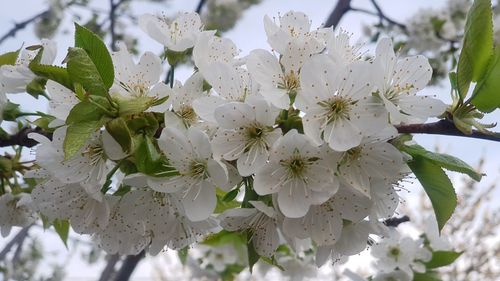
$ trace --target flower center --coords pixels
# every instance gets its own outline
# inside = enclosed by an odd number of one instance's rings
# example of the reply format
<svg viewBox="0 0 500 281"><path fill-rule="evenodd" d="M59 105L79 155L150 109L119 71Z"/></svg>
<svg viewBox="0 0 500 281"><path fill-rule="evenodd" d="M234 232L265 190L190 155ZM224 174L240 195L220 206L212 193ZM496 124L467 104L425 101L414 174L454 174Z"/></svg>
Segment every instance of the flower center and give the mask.
<svg viewBox="0 0 500 281"><path fill-rule="evenodd" d="M90 143L86 148L81 154L82 157L86 157L91 160L90 161L91 166L92 165L96 165L100 160L104 158L104 150L102 146L100 144L96 143Z"/></svg>
<svg viewBox="0 0 500 281"><path fill-rule="evenodd" d="M286 174L288 180L295 179L300 179L306 182L307 178L306 173L307 173L308 167L319 159L315 157L307 158L302 155L301 156L299 152L296 148L292 156L292 157L286 160L280 160L280 164L285 167L287 172Z"/></svg>
<svg viewBox="0 0 500 281"><path fill-rule="evenodd" d="M389 249L389 255L392 257L396 260L397 260L401 252L399 248L395 247L393 247Z"/></svg>
<svg viewBox="0 0 500 281"><path fill-rule="evenodd" d="M253 123L255 124L249 126L245 128L246 139L246 143L244 151L246 152L250 150L254 145L260 145L267 149L267 144L265 138L266 133L269 129L257 123Z"/></svg>
<svg viewBox="0 0 500 281"><path fill-rule="evenodd" d="M326 112L325 114L327 120L327 124L339 119L349 119L349 115L351 107L354 103L348 99L341 97L334 97L324 101L317 103L324 108Z"/></svg>
<svg viewBox="0 0 500 281"><path fill-rule="evenodd" d="M296 91L299 89L300 85L300 81L298 77L293 70L291 72L284 76L282 81L278 83L278 88L283 89L285 89L291 91Z"/></svg>
<svg viewBox="0 0 500 281"><path fill-rule="evenodd" d="M193 161L190 166L189 170L188 175L194 178L198 178L203 179L208 177L207 164L203 162L197 161Z"/></svg>
<svg viewBox="0 0 500 281"><path fill-rule="evenodd" d="M195 122L197 118L197 116L194 110L191 106L183 104L182 106L181 104L180 110L176 113L189 125Z"/></svg>

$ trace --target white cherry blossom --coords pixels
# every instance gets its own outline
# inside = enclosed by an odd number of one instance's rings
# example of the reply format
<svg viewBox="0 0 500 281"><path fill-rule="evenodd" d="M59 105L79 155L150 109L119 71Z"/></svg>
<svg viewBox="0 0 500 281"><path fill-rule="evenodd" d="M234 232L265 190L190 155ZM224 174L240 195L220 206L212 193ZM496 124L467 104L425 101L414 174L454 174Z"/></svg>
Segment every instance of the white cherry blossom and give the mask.
<svg viewBox="0 0 500 281"><path fill-rule="evenodd" d="M376 56L373 65L379 69L374 71L375 77L375 82L381 98L390 114L391 124L424 122L430 117L434 117L443 113L447 106L441 101L431 96L418 96L417 93L425 87L429 82L432 76L432 69L427 59L421 55L399 59L394 52L392 41L387 38L383 38L378 43L376 50Z"/></svg>
<svg viewBox="0 0 500 281"><path fill-rule="evenodd" d="M178 193L188 218L193 221L199 221L207 219L216 207L216 199L215 188L218 187L227 190L232 187L229 181L228 172L224 164L216 160L212 159L212 149L207 135L197 128L191 127L185 132L175 128L168 127L163 130L159 140L160 149L165 153L171 164L180 174L169 178L150 178L148 181L149 185L156 191L170 193Z"/></svg>
<svg viewBox="0 0 500 281"><path fill-rule="evenodd" d="M169 18L164 15L159 15L145 14L139 17L139 27L152 38L156 41L164 45L168 49L177 52L181 52L193 47L199 34L203 27L200 17L197 13L189 13L186 12L182 13L178 13L173 21L171 23Z"/></svg>
<svg viewBox="0 0 500 281"><path fill-rule="evenodd" d="M360 144L363 137L380 130L387 126L387 114L381 101L370 95L373 88L371 66L368 62L356 62L347 66L337 65L325 54L313 56L301 69L301 89L296 100L296 106L306 114L303 118L304 132L318 144L322 144L323 139L332 149L339 151L345 151Z"/></svg>
<svg viewBox="0 0 500 281"><path fill-rule="evenodd" d="M113 85L110 90L111 95L118 101L120 114L126 114L137 113L147 110L152 111L163 112L168 108L168 103L164 102L170 92L170 88L166 84L161 81L162 68L160 58L151 52L144 53L137 64L134 62L133 57L128 51L125 45L121 43L120 50L111 54L113 61L115 72L115 80ZM155 104L164 101L159 105Z"/></svg>
<svg viewBox="0 0 500 281"><path fill-rule="evenodd" d="M247 99L245 103L237 102L233 102L227 103L216 108L215 113L215 118L220 128L218 132L214 135L212 142L215 157L220 157L228 161L237 160L237 164L238 172L243 176L248 176L256 172L258 168L265 164L269 156L269 149L275 141L281 134L281 130L273 128L274 123L277 113L266 101L259 97L252 96Z"/></svg>
<svg viewBox="0 0 500 281"><path fill-rule="evenodd" d="M23 202L28 199L30 195L23 193L19 195L14 195L11 193L6 193L0 196L0 210L2 210L0 213L0 232L3 238L8 236L13 226L21 227L25 227L35 222L37 217L34 211L28 206L24 205Z"/></svg>
<svg viewBox="0 0 500 281"><path fill-rule="evenodd" d="M295 130L291 130L286 134L275 142L271 151L269 162L261 167L256 173L254 187L255 191L260 195L272 194L277 193L277 201L279 208L286 217L297 218L306 215L311 205L323 203L338 190L339 183L334 176L327 159L323 158L320 148L313 146L309 139Z"/></svg>
<svg viewBox="0 0 500 281"><path fill-rule="evenodd" d="M223 212L218 218L222 227L229 231L249 230L251 236L251 240L256 251L259 255L271 258L279 244L279 235L277 227L277 212L272 208L259 201L248 201L256 208L246 208L230 209Z"/></svg>

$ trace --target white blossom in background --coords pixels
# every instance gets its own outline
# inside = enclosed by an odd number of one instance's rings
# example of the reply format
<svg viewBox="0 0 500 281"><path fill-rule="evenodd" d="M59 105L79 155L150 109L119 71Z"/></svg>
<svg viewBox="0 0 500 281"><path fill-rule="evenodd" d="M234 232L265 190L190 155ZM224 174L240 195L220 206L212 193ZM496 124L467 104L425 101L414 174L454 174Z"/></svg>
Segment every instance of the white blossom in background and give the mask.
<svg viewBox="0 0 500 281"><path fill-rule="evenodd" d="M387 126L387 114L381 102L371 95L373 87L372 76L372 66L367 62L356 62L345 67L335 64L325 53L312 57L302 68L300 77L301 81L301 90L297 96L296 106L306 114L303 118L304 133L312 139L318 145L324 141L333 149L339 151L345 151L357 146L361 143L363 137L381 130Z"/></svg>
<svg viewBox="0 0 500 281"><path fill-rule="evenodd" d="M414 271L422 273L426 270L424 263L430 260L432 256L431 251L425 247L423 239L419 239L415 240L406 236L400 236L397 232L393 231L389 237L386 237L371 247L371 255L376 258L375 265L377 269L384 273L390 273L397 269L403 271L411 277L412 280Z"/></svg>
<svg viewBox="0 0 500 281"><path fill-rule="evenodd" d="M390 114L390 120L392 124L425 122L430 117L436 117L443 113L446 109L446 105L441 101L430 96L417 96L417 92L424 88L429 82L432 76L432 69L428 62L427 58L421 55L399 59L395 54L391 40L387 38L383 38L378 42L376 50L376 56L373 63L378 69L375 72L375 81L379 94Z"/></svg>
<svg viewBox="0 0 500 281"><path fill-rule="evenodd" d="M11 193L6 193L0 196L0 210L2 210L0 213L0 232L3 238L8 236L13 226L21 227L25 227L33 223L38 219L34 211L29 206L29 195L24 193L18 195L14 195Z"/></svg>
<svg viewBox="0 0 500 281"><path fill-rule="evenodd" d="M199 36L197 41L193 49L193 60L195 64L204 77L210 76L212 65L214 63L221 63L235 66L239 64L239 61L235 58L239 53L239 51L234 43L231 39L216 36L213 31L203 31Z"/></svg>
<svg viewBox="0 0 500 281"><path fill-rule="evenodd" d="M4 65L0 66L0 88L3 93L22 93L26 92L26 87L31 81L37 77L28 67L29 63L33 60L36 54L36 51L25 50L21 50L17 59L15 65ZM40 44L43 48L43 52L40 63L49 65L52 64L55 59L57 51L56 42L48 39L42 39Z"/></svg>
<svg viewBox="0 0 500 281"><path fill-rule="evenodd" d="M159 15L145 14L139 17L139 27L153 39L163 45L168 49L177 52L182 52L193 47L196 41L197 37L203 29L203 25L199 16L197 13L189 13L186 12L182 13L178 13L172 22L166 15Z"/></svg>
<svg viewBox="0 0 500 281"><path fill-rule="evenodd" d="M295 130L291 130L277 141L273 145L268 163L260 167L255 176L254 189L260 195L264 195L277 193L277 202L280 210L286 217L297 218L306 215L311 205L324 203L332 195L337 192L339 184L332 171L327 159L323 158L321 150L313 145L307 137L299 133Z"/></svg>

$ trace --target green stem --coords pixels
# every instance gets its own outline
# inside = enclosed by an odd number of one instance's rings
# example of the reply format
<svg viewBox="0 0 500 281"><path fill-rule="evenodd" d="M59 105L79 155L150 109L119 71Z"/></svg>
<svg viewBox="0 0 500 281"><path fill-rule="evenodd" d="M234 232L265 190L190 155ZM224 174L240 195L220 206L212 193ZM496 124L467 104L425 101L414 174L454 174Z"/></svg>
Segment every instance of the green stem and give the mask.
<svg viewBox="0 0 500 281"><path fill-rule="evenodd" d="M17 114L17 117L30 116L38 116L42 117L46 116L46 114L42 113L35 112L37 113L31 112L21 112Z"/></svg>
<svg viewBox="0 0 500 281"><path fill-rule="evenodd" d="M105 183L104 184L102 188L101 187L101 192L104 194L106 194L109 190L111 187L112 180L111 179L112 177L116 172L119 168L121 164L121 160L120 162L118 162L112 170L107 174Z"/></svg>

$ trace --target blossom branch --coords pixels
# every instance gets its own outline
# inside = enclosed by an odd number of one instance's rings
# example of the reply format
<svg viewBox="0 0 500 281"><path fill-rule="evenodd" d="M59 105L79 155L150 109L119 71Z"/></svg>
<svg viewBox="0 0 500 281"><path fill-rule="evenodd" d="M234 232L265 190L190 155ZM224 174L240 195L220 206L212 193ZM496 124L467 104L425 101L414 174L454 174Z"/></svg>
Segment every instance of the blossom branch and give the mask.
<svg viewBox="0 0 500 281"><path fill-rule="evenodd" d="M28 137L29 132L30 133L36 133L41 134L51 139L53 134L45 131L41 128L37 127L33 128L29 127L25 127L15 134L14 135L10 135L6 138L4 139L0 139L0 147L6 147L16 145L27 147L32 147L38 144L38 142Z"/></svg>
<svg viewBox="0 0 500 281"><path fill-rule="evenodd" d="M380 21L381 22L384 20L388 22L389 24L397 26L403 30L406 31L406 26L390 18L384 13L379 5L376 0L371 0L371 2L376 11Z"/></svg>
<svg viewBox="0 0 500 281"><path fill-rule="evenodd" d="M115 29L117 15L116 14L117 11L120 6L120 5L129 0L118 0L116 3L115 0L110 0L110 6L109 15L110 25L109 27L111 39L111 47L113 51L117 51L117 45L116 47L117 41L117 35Z"/></svg>
<svg viewBox="0 0 500 281"><path fill-rule="evenodd" d="M325 23L324 22L324 27L336 27L344 15L351 10L350 4L351 0L338 0L337 4L336 5L328 17Z"/></svg>
<svg viewBox="0 0 500 281"><path fill-rule="evenodd" d="M443 135L465 137L481 139L495 141L500 142L500 134L498 133L487 134L477 130L472 130L472 134L466 134L457 129L453 122L448 120L441 120L433 123L402 125L396 126L399 133L420 134L430 134Z"/></svg>
<svg viewBox="0 0 500 281"><path fill-rule="evenodd" d="M18 32L25 28L25 27L38 19L43 17L49 14L50 12L50 8L37 14L23 21L18 23L14 23L14 27L13 27L3 35L0 39L0 44L1 44L7 39L10 37L14 37L17 33Z"/></svg>
<svg viewBox="0 0 500 281"><path fill-rule="evenodd" d="M135 255L128 255L124 260L119 271L118 271L114 280L119 281L128 281L136 267L141 260L145 257L145 253L143 249L139 254Z"/></svg>
<svg viewBox="0 0 500 281"><path fill-rule="evenodd" d="M0 261L4 260L6 256L14 246L19 244L22 243L28 234L28 233L30 229L33 224L32 224L21 229L14 237L4 248L0 253Z"/></svg>

